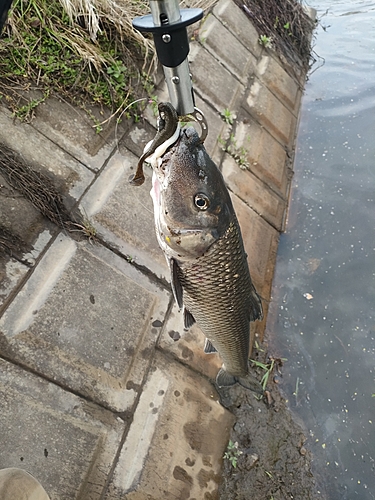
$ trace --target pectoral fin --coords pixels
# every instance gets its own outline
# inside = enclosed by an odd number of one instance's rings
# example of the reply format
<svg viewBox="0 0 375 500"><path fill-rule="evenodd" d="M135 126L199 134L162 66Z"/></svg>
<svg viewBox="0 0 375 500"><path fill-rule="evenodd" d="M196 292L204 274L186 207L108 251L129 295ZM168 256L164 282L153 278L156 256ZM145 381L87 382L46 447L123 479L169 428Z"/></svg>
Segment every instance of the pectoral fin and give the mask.
<svg viewBox="0 0 375 500"><path fill-rule="evenodd" d="M171 272L171 284L173 293L177 304L180 309L183 307L183 291L181 283L178 276L178 265L175 259L171 258L169 261L170 268Z"/></svg>

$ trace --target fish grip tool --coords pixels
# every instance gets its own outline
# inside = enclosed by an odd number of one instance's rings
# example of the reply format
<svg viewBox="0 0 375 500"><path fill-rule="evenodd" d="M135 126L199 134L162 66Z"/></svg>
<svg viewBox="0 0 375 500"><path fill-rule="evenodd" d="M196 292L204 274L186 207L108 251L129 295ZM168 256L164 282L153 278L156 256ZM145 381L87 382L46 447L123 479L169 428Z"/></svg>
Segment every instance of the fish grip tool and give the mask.
<svg viewBox="0 0 375 500"><path fill-rule="evenodd" d="M149 0L151 14L135 18L132 23L134 28L139 31L152 33L158 58L163 67L166 82L171 103L176 110L179 117L191 117L201 125L201 141L204 142L208 132L208 127L203 113L195 106L193 89L188 60L189 46L187 31L188 26L203 18L203 10L198 8L180 9L178 0Z"/></svg>

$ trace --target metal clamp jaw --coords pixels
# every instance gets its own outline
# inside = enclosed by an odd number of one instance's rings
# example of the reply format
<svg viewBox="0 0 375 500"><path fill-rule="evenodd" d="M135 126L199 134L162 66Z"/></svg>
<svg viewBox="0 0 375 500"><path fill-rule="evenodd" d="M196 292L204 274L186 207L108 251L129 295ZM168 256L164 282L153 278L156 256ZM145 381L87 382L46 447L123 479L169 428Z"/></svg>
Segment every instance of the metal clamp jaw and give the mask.
<svg viewBox="0 0 375 500"><path fill-rule="evenodd" d="M177 111L179 116L193 115L195 109L192 85L187 56L189 52L189 44L186 27L201 19L203 15L202 9L179 9L178 0L150 0L151 15L142 16L134 19L132 23L135 29L141 32L152 32L158 57L163 67L171 103Z"/></svg>

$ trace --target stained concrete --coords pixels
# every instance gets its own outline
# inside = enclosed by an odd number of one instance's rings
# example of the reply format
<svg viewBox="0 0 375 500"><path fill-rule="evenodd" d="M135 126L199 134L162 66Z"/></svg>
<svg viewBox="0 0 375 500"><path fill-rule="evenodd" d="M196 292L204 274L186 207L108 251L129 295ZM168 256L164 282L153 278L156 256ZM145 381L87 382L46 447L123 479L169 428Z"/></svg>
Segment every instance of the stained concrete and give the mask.
<svg viewBox="0 0 375 500"><path fill-rule="evenodd" d="M0 107L0 141L19 153L32 168L47 174L63 193L69 207L78 206L96 230L96 237L84 240L78 226L76 233L67 234L45 219L2 178L0 182L1 225L21 239L12 255L0 254L0 388L2 403L0 410L0 432L2 436L0 467L21 467L40 480L52 500L144 500L217 498L223 456L234 420L232 414L219 404L213 381L222 362L218 354L204 355L204 336L196 325L186 332L171 293L169 271L154 234L150 168L145 166L146 180L143 186L134 188L128 182L146 142L154 136L156 119L149 106L139 124L104 125L103 133L97 134L82 112L55 97L39 106L33 124L15 122L6 107ZM210 128L206 148L223 172L240 222L253 280L263 300L265 319L253 325L258 341L262 339L270 297L279 235L283 226L288 197L294 139L304 78L258 42L258 34L242 11L231 0L220 0L201 24L197 40L191 43L190 59L197 106L204 112ZM161 101L168 97L163 82L156 91ZM231 120L224 121L223 110L230 111Z"/></svg>

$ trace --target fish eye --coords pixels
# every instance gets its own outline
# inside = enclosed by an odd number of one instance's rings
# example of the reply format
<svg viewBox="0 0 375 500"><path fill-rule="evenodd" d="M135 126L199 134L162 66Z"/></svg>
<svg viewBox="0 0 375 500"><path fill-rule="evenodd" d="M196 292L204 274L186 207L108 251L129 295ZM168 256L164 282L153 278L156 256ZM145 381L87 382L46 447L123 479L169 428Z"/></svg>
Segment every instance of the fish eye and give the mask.
<svg viewBox="0 0 375 500"><path fill-rule="evenodd" d="M194 203L197 208L201 210L207 210L210 204L209 198L204 194L203 193L199 193L195 195L194 199Z"/></svg>

